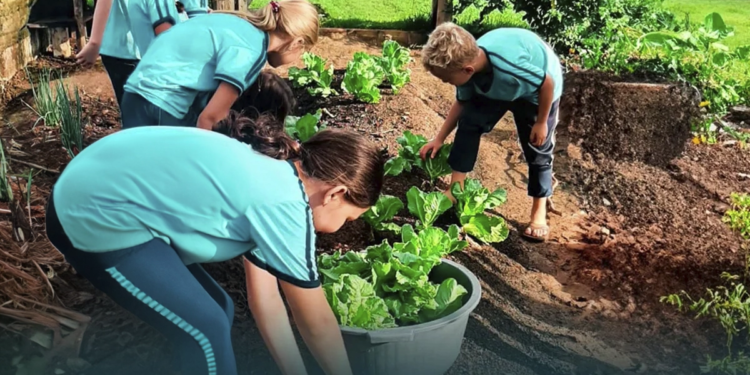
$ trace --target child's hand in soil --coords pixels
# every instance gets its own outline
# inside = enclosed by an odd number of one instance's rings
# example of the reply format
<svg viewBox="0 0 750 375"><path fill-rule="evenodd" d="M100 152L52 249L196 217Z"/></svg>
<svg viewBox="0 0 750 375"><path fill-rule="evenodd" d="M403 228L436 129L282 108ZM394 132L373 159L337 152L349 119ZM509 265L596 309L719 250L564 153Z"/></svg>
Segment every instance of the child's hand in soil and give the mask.
<svg viewBox="0 0 750 375"><path fill-rule="evenodd" d="M428 143L423 146L420 150L420 157L424 160L429 152L431 156L429 157L434 158L437 153L440 149L444 142L437 139L433 139Z"/></svg>
<svg viewBox="0 0 750 375"><path fill-rule="evenodd" d="M530 135L530 143L537 147L541 147L546 140L548 133L547 125L546 121L540 121L535 124L532 128Z"/></svg>

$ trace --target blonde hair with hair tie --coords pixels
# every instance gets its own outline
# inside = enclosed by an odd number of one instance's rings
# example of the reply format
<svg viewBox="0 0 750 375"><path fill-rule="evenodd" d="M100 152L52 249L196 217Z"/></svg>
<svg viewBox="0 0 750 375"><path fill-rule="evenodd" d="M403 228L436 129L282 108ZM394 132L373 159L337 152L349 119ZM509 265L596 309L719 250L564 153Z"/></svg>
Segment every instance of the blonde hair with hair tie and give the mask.
<svg viewBox="0 0 750 375"><path fill-rule="evenodd" d="M248 11L215 11L212 13L217 13L232 14L244 19L252 24L259 29L268 32L281 32L293 38L301 37L306 47L311 47L318 41L319 21L319 17L317 9L308 0L283 0L276 2L272 2L259 9Z"/></svg>

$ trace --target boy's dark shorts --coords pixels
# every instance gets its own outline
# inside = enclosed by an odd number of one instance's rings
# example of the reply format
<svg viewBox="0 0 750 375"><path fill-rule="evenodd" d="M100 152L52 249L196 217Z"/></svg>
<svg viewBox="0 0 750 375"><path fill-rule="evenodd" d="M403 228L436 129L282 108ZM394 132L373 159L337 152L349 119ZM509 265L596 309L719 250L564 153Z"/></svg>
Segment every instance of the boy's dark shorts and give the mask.
<svg viewBox="0 0 750 375"><path fill-rule="evenodd" d="M531 129L536 122L538 115L538 105L524 100L519 100L511 102L492 100L478 95L470 101L463 102L464 107L459 118L454 144L448 162L454 171L465 173L472 171L475 165L479 150L479 146L482 135L491 131L509 110L513 115L524 156L529 166L529 195L533 197L549 197L552 193L552 164L555 139L554 135L558 119L559 99L553 102L547 122L547 137L542 147L537 147L530 144Z"/></svg>

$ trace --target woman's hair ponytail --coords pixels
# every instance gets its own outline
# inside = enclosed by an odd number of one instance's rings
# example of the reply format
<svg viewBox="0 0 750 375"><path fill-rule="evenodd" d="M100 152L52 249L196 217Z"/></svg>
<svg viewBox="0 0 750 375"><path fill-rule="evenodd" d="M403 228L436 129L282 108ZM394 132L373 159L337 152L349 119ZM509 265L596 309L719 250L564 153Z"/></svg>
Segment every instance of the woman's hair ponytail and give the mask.
<svg viewBox="0 0 750 375"><path fill-rule="evenodd" d="M320 25L318 12L314 5L307 0L281 0L279 1L273 1L267 5L259 9L247 11L216 11L212 13L222 13L233 14L246 20L252 24L257 28L266 32L272 32L276 31L281 32L293 38L302 37L306 47L311 47L317 42L319 29Z"/></svg>
<svg viewBox="0 0 750 375"><path fill-rule="evenodd" d="M223 120L216 124L213 129L214 131L228 136L250 145L256 151L272 158L280 160L286 160L299 158L300 153L300 148L298 143L287 134L282 123L274 116L270 114L259 114L254 120L236 111L230 111L229 115Z"/></svg>

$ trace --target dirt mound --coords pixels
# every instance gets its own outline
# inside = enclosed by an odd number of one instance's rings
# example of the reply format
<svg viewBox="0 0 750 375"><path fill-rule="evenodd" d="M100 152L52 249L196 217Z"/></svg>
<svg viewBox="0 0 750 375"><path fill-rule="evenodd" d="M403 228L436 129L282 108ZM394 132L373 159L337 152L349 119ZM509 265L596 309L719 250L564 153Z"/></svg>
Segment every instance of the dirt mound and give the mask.
<svg viewBox="0 0 750 375"><path fill-rule="evenodd" d="M595 72L576 72L567 74L565 81L565 91L562 98L561 107L563 111L560 124L560 131L570 131L571 138L580 139L582 148L596 157L622 161L641 161L649 165L663 166L682 153L693 121L698 112L698 102L696 98L696 91L686 86L671 84L658 84L629 82L624 79Z"/></svg>

